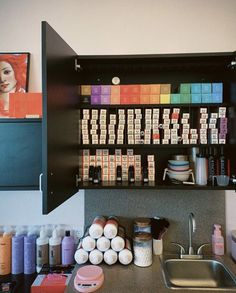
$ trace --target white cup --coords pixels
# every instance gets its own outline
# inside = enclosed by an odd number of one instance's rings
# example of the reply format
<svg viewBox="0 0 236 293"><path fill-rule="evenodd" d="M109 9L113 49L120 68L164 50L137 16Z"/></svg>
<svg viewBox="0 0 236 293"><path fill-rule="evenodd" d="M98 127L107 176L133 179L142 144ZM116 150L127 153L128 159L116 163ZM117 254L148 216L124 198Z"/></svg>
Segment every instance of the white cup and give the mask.
<svg viewBox="0 0 236 293"><path fill-rule="evenodd" d="M153 239L153 254L156 255L161 255L163 252L163 239Z"/></svg>

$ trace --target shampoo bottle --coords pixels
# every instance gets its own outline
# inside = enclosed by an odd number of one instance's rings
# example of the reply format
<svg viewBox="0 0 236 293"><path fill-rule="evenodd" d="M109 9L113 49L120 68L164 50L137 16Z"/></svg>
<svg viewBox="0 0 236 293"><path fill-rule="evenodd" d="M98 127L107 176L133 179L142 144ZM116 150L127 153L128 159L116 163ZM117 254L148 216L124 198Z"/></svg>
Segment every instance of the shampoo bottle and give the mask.
<svg viewBox="0 0 236 293"><path fill-rule="evenodd" d="M17 227L16 229L16 233L12 238L12 266L11 270L12 274L22 274L24 271L24 235L23 231L21 227Z"/></svg>
<svg viewBox="0 0 236 293"><path fill-rule="evenodd" d="M31 231L30 229L26 236L24 236L24 274L31 274L35 273L36 269L36 243L37 233L36 231L32 229Z"/></svg>
<svg viewBox="0 0 236 293"><path fill-rule="evenodd" d="M1 237L0 235L0 275L7 275L11 273L11 237L12 237L10 229L5 229L5 231Z"/></svg>
<svg viewBox="0 0 236 293"><path fill-rule="evenodd" d="M58 236L57 231L55 228L52 233L52 236L49 240L49 264L52 265L57 265L61 264L61 237Z"/></svg>
<svg viewBox="0 0 236 293"><path fill-rule="evenodd" d="M74 263L75 244L74 237L70 235L70 231L67 230L65 233L65 235L62 241L62 265L70 265Z"/></svg>
<svg viewBox="0 0 236 293"><path fill-rule="evenodd" d="M221 256L224 255L224 239L221 233L221 225L215 224L214 225L214 231L212 237L212 248L213 254Z"/></svg>
<svg viewBox="0 0 236 293"><path fill-rule="evenodd" d="M49 239L47 235L47 232L43 227L40 232L40 236L36 239L36 263L39 270L44 264L48 264L49 244Z"/></svg>

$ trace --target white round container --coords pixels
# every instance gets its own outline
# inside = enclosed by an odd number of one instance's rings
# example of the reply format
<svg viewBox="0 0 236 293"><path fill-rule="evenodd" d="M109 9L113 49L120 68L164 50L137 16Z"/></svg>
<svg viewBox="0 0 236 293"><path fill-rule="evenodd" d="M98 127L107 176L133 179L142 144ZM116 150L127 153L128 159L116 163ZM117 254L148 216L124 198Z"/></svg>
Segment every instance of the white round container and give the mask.
<svg viewBox="0 0 236 293"><path fill-rule="evenodd" d="M116 263L118 258L117 252L113 251L115 250L110 249L108 250L104 253L104 260L106 264L111 265Z"/></svg>
<svg viewBox="0 0 236 293"><path fill-rule="evenodd" d="M91 236L85 236L87 237L83 238L82 243L82 248L86 251L92 251L94 248L95 250L96 244L95 238L94 240Z"/></svg>
<svg viewBox="0 0 236 293"><path fill-rule="evenodd" d="M89 254L89 260L93 265L97 265L101 263L103 260L103 253L97 249L92 250Z"/></svg>
<svg viewBox="0 0 236 293"><path fill-rule="evenodd" d="M111 243L109 239L108 239L104 236L103 236L98 239L97 240L97 249L103 252L107 251L110 247Z"/></svg>
<svg viewBox="0 0 236 293"><path fill-rule="evenodd" d="M76 250L74 257L77 264L83 264L87 262L89 257L89 255L87 251L86 252L83 248L79 248L81 249Z"/></svg>

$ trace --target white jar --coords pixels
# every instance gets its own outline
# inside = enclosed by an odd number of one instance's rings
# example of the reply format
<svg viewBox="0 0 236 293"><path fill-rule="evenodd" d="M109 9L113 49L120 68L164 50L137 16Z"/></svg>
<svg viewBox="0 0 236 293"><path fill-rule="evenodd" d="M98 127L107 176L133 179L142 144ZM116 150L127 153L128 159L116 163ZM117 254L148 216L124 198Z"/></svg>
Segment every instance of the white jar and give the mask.
<svg viewBox="0 0 236 293"><path fill-rule="evenodd" d="M97 249L103 252L104 252L109 249L111 244L109 239L108 239L104 236L103 236L98 239L97 240L97 244L96 242L97 248Z"/></svg>
<svg viewBox="0 0 236 293"><path fill-rule="evenodd" d="M146 267L151 265L152 263L152 237L150 233L135 233L134 236L133 246L134 250L134 264L141 267Z"/></svg>
<svg viewBox="0 0 236 293"><path fill-rule="evenodd" d="M93 265L97 265L101 263L103 260L103 253L97 249L92 250L89 254L89 260Z"/></svg>
<svg viewBox="0 0 236 293"><path fill-rule="evenodd" d="M76 250L74 257L77 264L83 264L87 262L89 257L87 250L86 252L83 248L79 248L81 249Z"/></svg>
<svg viewBox="0 0 236 293"><path fill-rule="evenodd" d="M82 246L85 251L93 251L91 250L95 249L96 243L95 238L94 240L91 236L87 236L83 238L82 242Z"/></svg>
<svg viewBox="0 0 236 293"><path fill-rule="evenodd" d="M111 265L116 263L118 258L117 252L113 251L115 250L110 249L108 250L104 253L104 260L106 264Z"/></svg>

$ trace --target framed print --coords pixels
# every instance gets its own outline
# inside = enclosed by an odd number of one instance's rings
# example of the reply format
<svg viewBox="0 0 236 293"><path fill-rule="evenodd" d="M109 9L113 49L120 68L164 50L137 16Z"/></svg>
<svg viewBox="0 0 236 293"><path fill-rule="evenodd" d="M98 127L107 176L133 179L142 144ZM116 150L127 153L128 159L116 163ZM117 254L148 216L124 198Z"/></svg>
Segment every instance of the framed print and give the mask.
<svg viewBox="0 0 236 293"><path fill-rule="evenodd" d="M24 93L28 91L29 70L30 58L30 53L24 53L0 53L0 118L9 118L9 113L10 103L9 97L10 93Z"/></svg>

